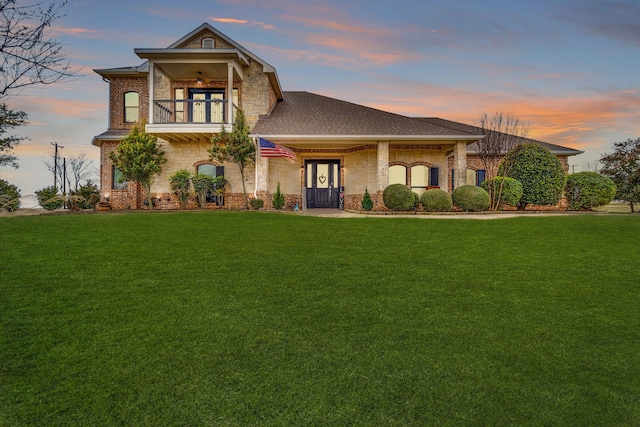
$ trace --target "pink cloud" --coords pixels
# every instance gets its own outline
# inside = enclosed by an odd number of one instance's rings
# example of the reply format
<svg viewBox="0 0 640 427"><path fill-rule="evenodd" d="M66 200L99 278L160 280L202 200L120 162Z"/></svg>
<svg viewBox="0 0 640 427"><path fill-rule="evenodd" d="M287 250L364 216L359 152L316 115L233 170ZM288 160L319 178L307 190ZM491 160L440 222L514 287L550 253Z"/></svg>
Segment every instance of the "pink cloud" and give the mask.
<svg viewBox="0 0 640 427"><path fill-rule="evenodd" d="M220 17L211 17L210 20L221 23L241 25L245 25L258 26L264 29L274 29L276 26L269 24L263 22L243 19L230 18Z"/></svg>

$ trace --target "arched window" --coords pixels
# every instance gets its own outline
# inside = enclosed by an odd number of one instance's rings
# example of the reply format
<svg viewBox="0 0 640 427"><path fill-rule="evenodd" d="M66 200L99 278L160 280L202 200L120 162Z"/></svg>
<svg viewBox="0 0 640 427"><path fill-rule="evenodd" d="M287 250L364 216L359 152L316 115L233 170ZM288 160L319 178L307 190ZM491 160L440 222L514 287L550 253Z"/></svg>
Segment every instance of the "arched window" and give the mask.
<svg viewBox="0 0 640 427"><path fill-rule="evenodd" d="M420 196L422 195L426 188L429 184L429 168L424 165L415 165L411 167L411 189Z"/></svg>
<svg viewBox="0 0 640 427"><path fill-rule="evenodd" d="M407 168L403 165L394 165L389 167L389 185L396 184L400 184L407 185Z"/></svg>
<svg viewBox="0 0 640 427"><path fill-rule="evenodd" d="M126 190L127 188L127 182L122 180L122 174L117 168L115 165L112 165L112 186L111 188L115 190Z"/></svg>
<svg viewBox="0 0 640 427"><path fill-rule="evenodd" d="M139 97L139 93L131 91L124 94L124 119L125 123L134 123L139 121L139 114L140 106Z"/></svg>

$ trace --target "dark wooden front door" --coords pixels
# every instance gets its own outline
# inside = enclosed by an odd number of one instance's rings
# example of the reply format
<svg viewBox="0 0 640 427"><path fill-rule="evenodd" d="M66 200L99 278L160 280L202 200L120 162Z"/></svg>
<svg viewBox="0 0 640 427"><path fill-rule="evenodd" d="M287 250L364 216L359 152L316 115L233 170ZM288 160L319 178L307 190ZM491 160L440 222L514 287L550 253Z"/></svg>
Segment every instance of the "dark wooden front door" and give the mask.
<svg viewBox="0 0 640 427"><path fill-rule="evenodd" d="M305 178L306 184L307 208L339 208L340 179L340 168L338 160L314 160L306 162Z"/></svg>

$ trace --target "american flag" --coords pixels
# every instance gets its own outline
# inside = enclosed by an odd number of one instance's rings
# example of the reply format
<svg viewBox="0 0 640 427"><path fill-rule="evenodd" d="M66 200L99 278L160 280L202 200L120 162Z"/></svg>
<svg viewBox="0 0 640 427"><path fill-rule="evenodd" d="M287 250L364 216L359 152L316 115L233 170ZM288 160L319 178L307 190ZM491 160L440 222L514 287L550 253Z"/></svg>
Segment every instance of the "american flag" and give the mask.
<svg viewBox="0 0 640 427"><path fill-rule="evenodd" d="M260 156L265 157L283 157L291 161L295 161L297 159L295 153L290 149L259 137Z"/></svg>

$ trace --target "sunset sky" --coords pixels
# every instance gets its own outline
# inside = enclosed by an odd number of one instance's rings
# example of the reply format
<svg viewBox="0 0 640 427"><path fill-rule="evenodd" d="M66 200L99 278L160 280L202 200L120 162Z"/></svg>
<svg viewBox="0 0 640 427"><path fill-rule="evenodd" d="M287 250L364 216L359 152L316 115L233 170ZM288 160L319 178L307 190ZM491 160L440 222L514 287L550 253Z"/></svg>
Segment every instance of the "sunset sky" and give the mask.
<svg viewBox="0 0 640 427"><path fill-rule="evenodd" d="M610 150L613 142L640 137L640 2L636 0L487 0L427 1L329 0L203 0L69 1L52 30L63 44L73 65L83 69L79 77L54 86L32 87L6 100L11 108L28 112L30 124L15 133L30 138L16 149L21 168L0 167L0 177L19 187L25 196L54 182L44 163L52 151L51 141L63 144L62 156L74 156L87 152L97 171L99 149L91 145L92 138L107 129L108 86L92 69L139 65L142 61L133 53L134 48L166 47L206 21L275 67L285 90L304 90L409 116L439 117L476 125L482 112L511 112L529 127L529 137L586 151L569 161L576 173Z"/></svg>

